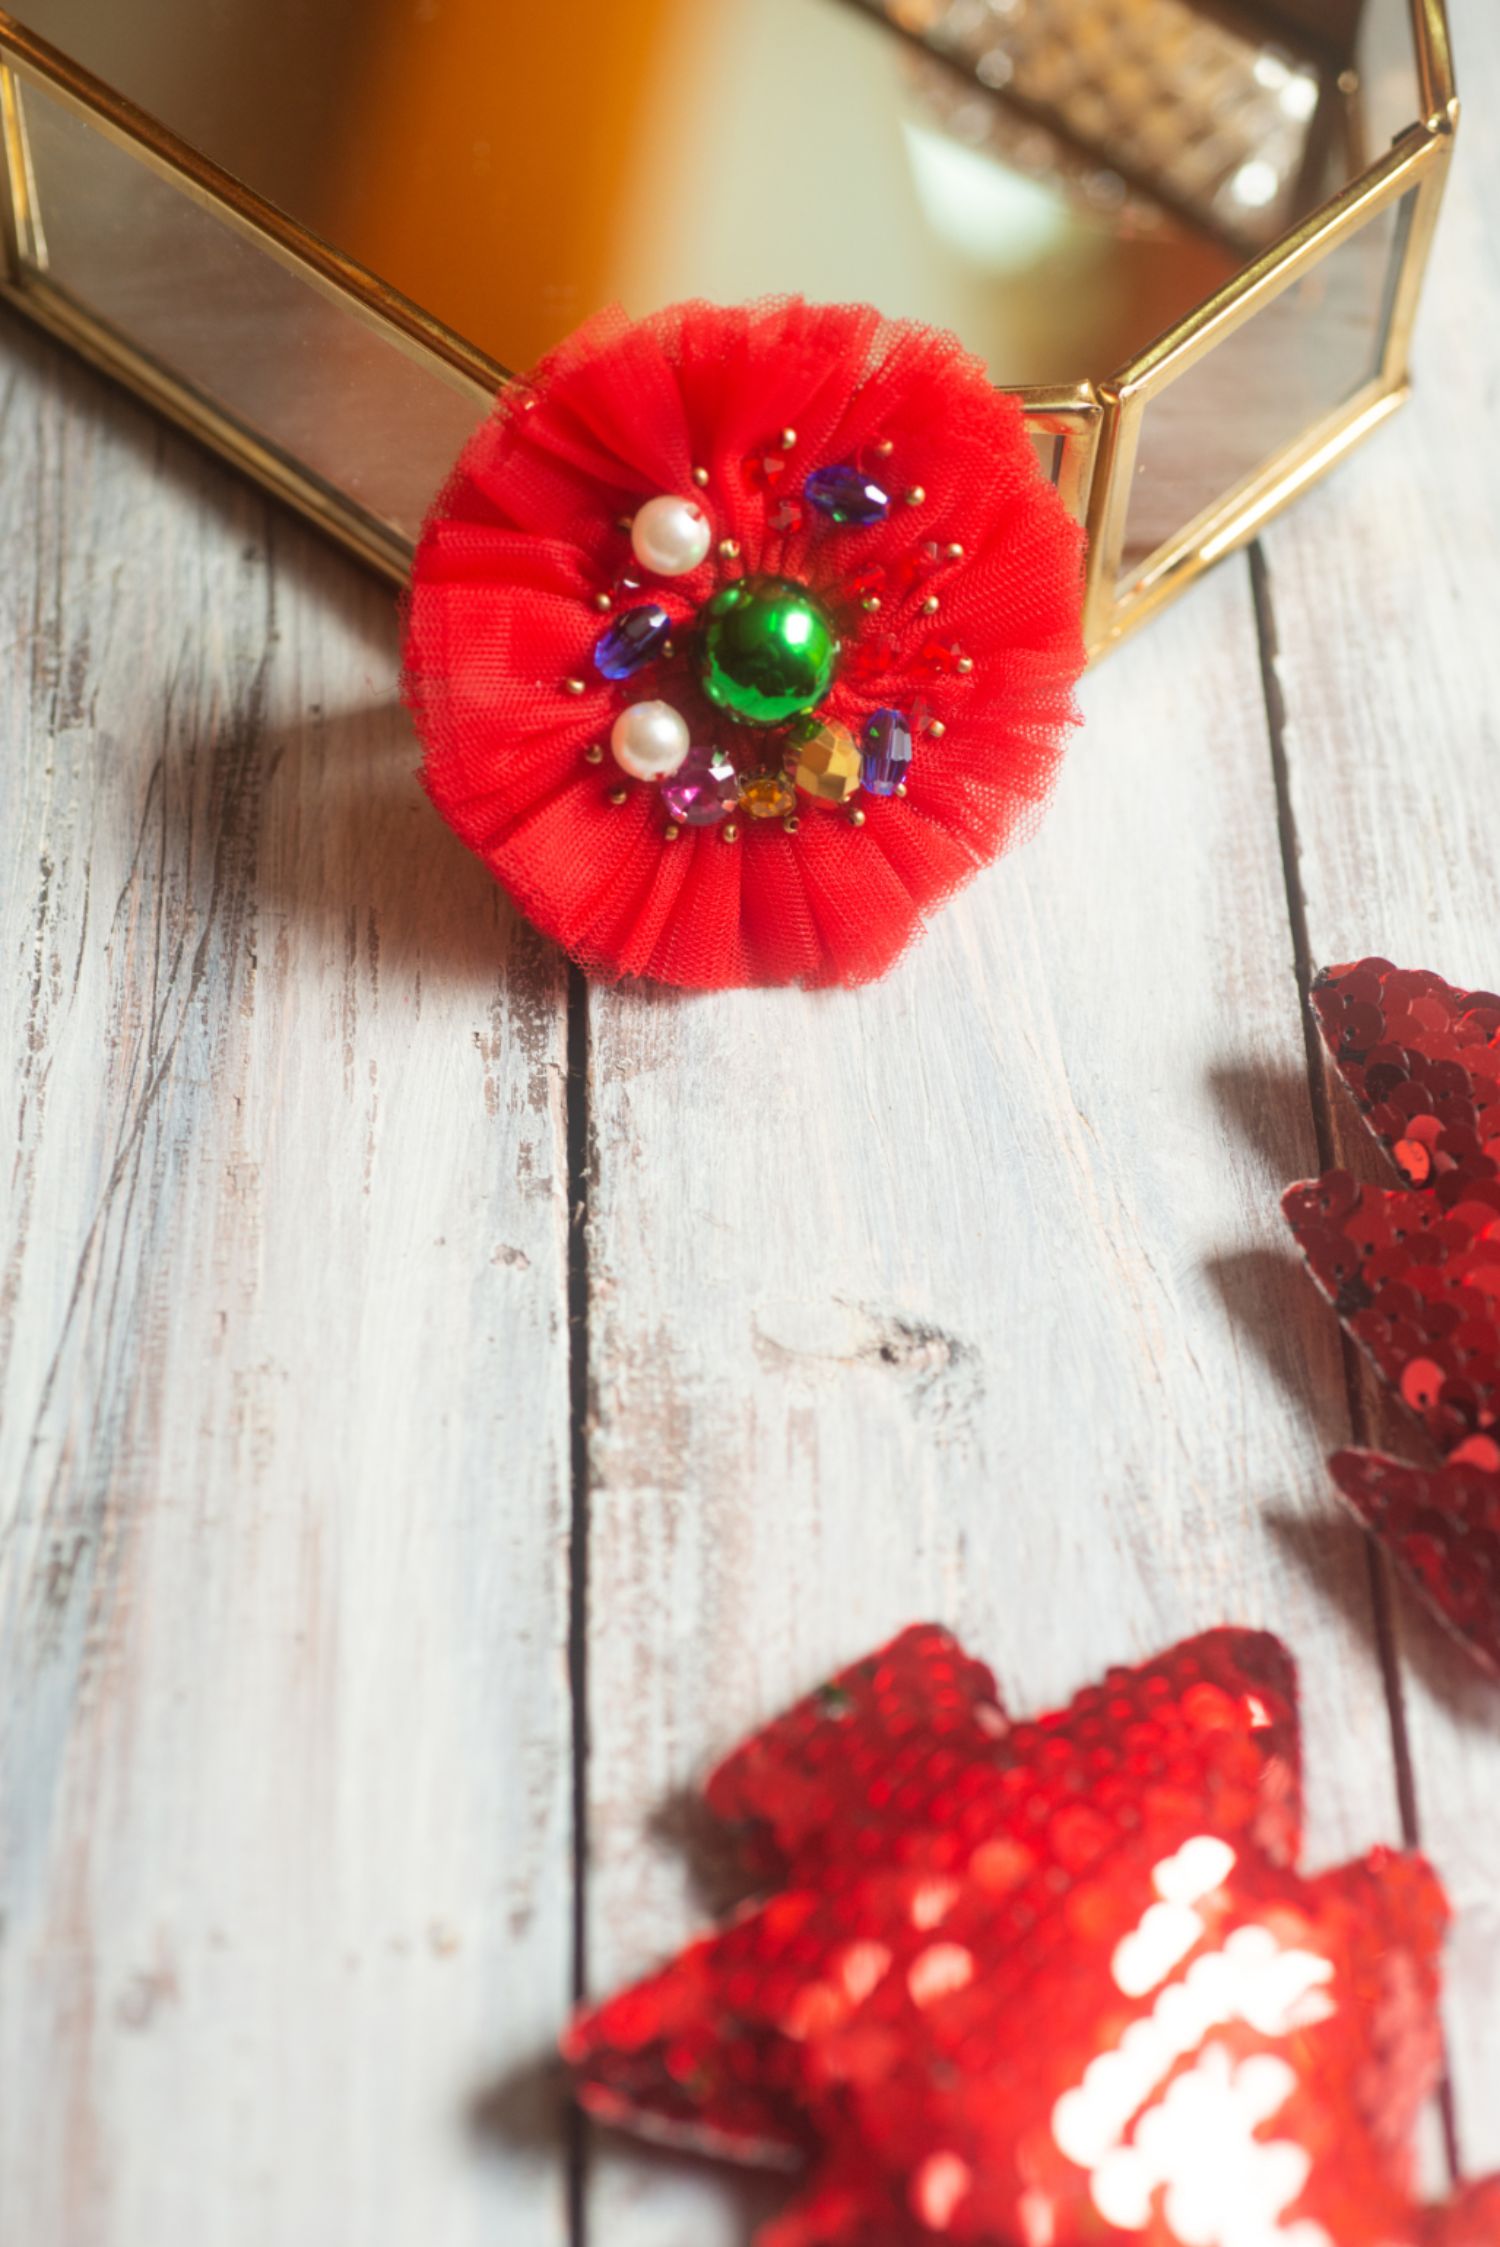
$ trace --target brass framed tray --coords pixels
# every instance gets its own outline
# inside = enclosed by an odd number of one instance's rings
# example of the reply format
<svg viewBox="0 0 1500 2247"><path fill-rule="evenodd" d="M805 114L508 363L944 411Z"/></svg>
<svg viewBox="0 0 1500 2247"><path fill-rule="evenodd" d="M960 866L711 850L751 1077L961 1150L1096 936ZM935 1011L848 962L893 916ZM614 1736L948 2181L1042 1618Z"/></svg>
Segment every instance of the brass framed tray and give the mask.
<svg viewBox="0 0 1500 2247"><path fill-rule="evenodd" d="M1458 115L1444 0L631 0L569 0L524 14L473 0L134 0L23 0L23 19L0 12L4 296L250 472L392 578L403 574L426 505L496 387L605 300L637 313L684 295L856 297L952 327L1022 399L1042 462L1090 533L1085 629L1097 654L1242 542L1386 419L1407 394L1413 325Z"/></svg>

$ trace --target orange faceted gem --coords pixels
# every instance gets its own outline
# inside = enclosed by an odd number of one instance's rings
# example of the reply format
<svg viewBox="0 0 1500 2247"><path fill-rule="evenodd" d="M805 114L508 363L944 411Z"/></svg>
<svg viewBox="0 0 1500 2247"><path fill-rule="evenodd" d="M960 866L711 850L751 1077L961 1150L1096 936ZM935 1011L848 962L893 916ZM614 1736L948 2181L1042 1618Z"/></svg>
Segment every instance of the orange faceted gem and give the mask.
<svg viewBox="0 0 1500 2247"><path fill-rule="evenodd" d="M784 775L778 771L766 770L747 776L741 784L739 795L740 808L756 819L767 819L786 816L796 809L796 799L794 790Z"/></svg>
<svg viewBox="0 0 1500 2247"><path fill-rule="evenodd" d="M835 807L848 804L860 785L862 766L861 752L848 729L835 721L812 726L798 743L794 777L798 788L818 802Z"/></svg>

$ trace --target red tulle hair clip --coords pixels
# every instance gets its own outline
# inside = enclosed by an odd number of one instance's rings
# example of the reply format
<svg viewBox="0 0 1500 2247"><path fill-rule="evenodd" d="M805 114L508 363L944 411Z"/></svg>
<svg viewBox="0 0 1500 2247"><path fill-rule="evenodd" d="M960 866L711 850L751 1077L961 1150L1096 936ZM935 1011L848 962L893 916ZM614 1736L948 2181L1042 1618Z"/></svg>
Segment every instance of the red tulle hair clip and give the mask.
<svg viewBox="0 0 1500 2247"><path fill-rule="evenodd" d="M405 690L425 747L424 781L437 808L537 924L591 972L708 989L750 984L857 984L886 970L932 908L1029 827L1048 796L1081 667L1081 535L1039 467L1018 406L950 336L873 312L787 300L738 310L689 303L635 324L601 314L506 392L461 459L418 545L406 613Z"/></svg>
<svg viewBox="0 0 1500 2247"><path fill-rule="evenodd" d="M1382 1540L1422 1595L1481 1665L1500 1678L1500 995L1454 988L1435 975L1373 958L1323 974L1312 996L1326 1047L1366 1120L1405 1182L1399 1189L1362 1184L1341 1170L1289 1189L1283 1209L1311 1270L1347 1330L1443 1456L1442 1465L1415 1465L1368 1450L1343 1450L1330 1461L1334 1482L1361 1518Z"/></svg>
<svg viewBox="0 0 1500 2247"><path fill-rule="evenodd" d="M939 1627L920 1626L833 1679L731 1756L707 1782L708 1807L741 1830L747 1859L770 1892L645 1981L578 2017L565 2042L583 2105L598 2117L739 2159L800 2165L807 2179L756 2247L1106 2247L1500 2247L1495 2187L1479 2185L1442 2211L1414 2200L1412 2127L1439 2068L1438 1957L1448 1911L1436 1877L1420 1857L1382 1851L1318 1876L1299 1872L1301 1792L1294 1669L1278 1641L1254 1631L1215 1630L1085 1690L1064 1710L1013 1722L988 1671Z"/></svg>

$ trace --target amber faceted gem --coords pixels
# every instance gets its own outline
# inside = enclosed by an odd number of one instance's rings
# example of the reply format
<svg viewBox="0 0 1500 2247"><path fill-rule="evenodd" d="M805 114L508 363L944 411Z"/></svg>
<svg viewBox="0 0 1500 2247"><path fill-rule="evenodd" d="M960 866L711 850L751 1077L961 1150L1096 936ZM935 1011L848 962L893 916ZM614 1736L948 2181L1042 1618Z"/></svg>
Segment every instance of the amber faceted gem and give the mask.
<svg viewBox="0 0 1500 2247"><path fill-rule="evenodd" d="M837 808L847 804L859 788L862 768L861 752L848 728L835 721L810 726L797 742L794 775L797 788L817 802Z"/></svg>
<svg viewBox="0 0 1500 2247"><path fill-rule="evenodd" d="M777 771L767 770L747 776L740 785L739 807L755 819L782 818L796 809L796 798L794 789L785 775Z"/></svg>

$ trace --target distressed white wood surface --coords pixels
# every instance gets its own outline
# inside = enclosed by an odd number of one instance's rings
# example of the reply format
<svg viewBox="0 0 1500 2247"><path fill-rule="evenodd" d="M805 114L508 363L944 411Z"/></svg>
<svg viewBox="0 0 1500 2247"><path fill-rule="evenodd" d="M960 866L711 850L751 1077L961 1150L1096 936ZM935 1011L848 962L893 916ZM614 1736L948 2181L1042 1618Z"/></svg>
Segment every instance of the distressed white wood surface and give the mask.
<svg viewBox="0 0 1500 2247"><path fill-rule="evenodd" d="M590 1978L601 1989L671 1949L704 1912L670 1803L744 1727L914 1613L935 1613L993 1659L1013 1706L1049 1705L1098 1669L1220 1618L1271 1624L1303 1667L1313 1865L1401 1831L1399 1752L1378 1669L1381 1619L1362 1542L1331 1497L1321 1459L1350 1429L1334 1323L1291 1258L1277 1207L1282 1186L1318 1167L1250 571L1238 560L1088 683L1089 724L1038 842L960 901L891 984L848 1001L595 999L594 1440ZM1440 248L1420 401L1389 438L1275 532L1269 569L1313 942L1320 960L1376 948L1475 982L1500 980L1493 699L1500 473L1483 453L1500 333L1500 271L1491 227L1500 163L1471 123ZM1397 1706L1411 1728L1419 1827L1459 1906L1449 2010L1463 2151L1472 2167L1500 2159L1500 1706L1404 1602ZM607 2142L593 2160L594 2234L616 2247L739 2242L747 2211L720 2179ZM1500 106L1500 28L1460 1L1456 27L1471 111Z"/></svg>
<svg viewBox="0 0 1500 2247"><path fill-rule="evenodd" d="M1307 1702L1312 1858L1322 1863L1400 1830L1360 1539L1326 1507L1320 1461L1340 1392L1336 1338L1308 1287L1274 1265L1279 1187L1315 1165L1251 603L1241 561L1088 682L1089 721L1036 843L956 903L894 980L852 998L671 1000L605 995L595 1000L594 1372L597 1396L592 1523L590 1980L602 1988L661 1954L702 1914L680 1843L659 1810L748 1725L909 1618L937 1616L990 1658L1015 1710L1051 1707L1100 1669L1225 1619L1276 1626L1300 1654ZM615 2247L737 2241L742 2220L721 2184L611 2146L596 2165L595 2236Z"/></svg>
<svg viewBox="0 0 1500 2247"><path fill-rule="evenodd" d="M1320 959L1377 947L1467 980L1500 981L1493 766L1495 470L1484 449L1500 299L1484 116L1500 107L1500 29L1459 0L1460 57L1472 118L1438 255L1418 407L1270 538L1262 618L1239 559L1088 682L1089 719L1043 833L958 902L887 984L855 996L594 994L588 1002L589 1249L587 1477L570 1488L565 981L412 788L387 597L24 330L0 332L1 1060L17 1120L0 1219L0 2237L33 2247L561 2245L569 2236L569 2148L536 2069L565 2013L574 1965L569 1599L588 1575L585 1968L595 1990L653 1962L704 1916L712 1878L682 1793L745 1728L915 1614L943 1617L993 1661L1017 1710L1049 1705L1099 1669L1222 1618L1274 1625L1303 1663L1314 1865L1401 1833L1400 1778L1365 1550L1328 1495L1321 1459L1349 1428L1334 1324L1285 1251L1277 1196L1317 1163L1259 626L1273 610L1309 940ZM1465 2155L1500 2162L1500 1711L1400 1596L1401 1693L1420 1828L1461 1906L1449 2012ZM590 2247L740 2247L761 2191L592 2136L582 2194Z"/></svg>
<svg viewBox="0 0 1500 2247"><path fill-rule="evenodd" d="M1287 748L1311 947L1323 963L1379 953L1471 986L1500 986L1500 457L1490 439L1500 370L1500 251L1492 220L1500 190L1500 18L1480 0L1459 1L1455 24L1466 116L1420 333L1418 405L1333 486L1275 528L1266 544L1287 714ZM1445 1875L1458 1915L1451 1946L1447 2011L1461 2153L1471 2169L1500 2165L1500 1696L1484 1684L1417 1603L1400 1594L1405 1690L1421 1838ZM1422 1452L1407 1423L1376 1410L1377 1437L1414 1458ZM1333 1112L1354 1163L1375 1176L1347 1104L1335 1097Z"/></svg>
<svg viewBox="0 0 1500 2247"><path fill-rule="evenodd" d="M411 738L394 702L389 597L27 332L5 327L0 462L4 1080L9 1086L0 1329L0 2237L38 2247L537 2241L563 2237L564 2199L554 2150L476 2151L466 2109L488 2081L548 2044L570 1986L563 978L413 790Z"/></svg>

